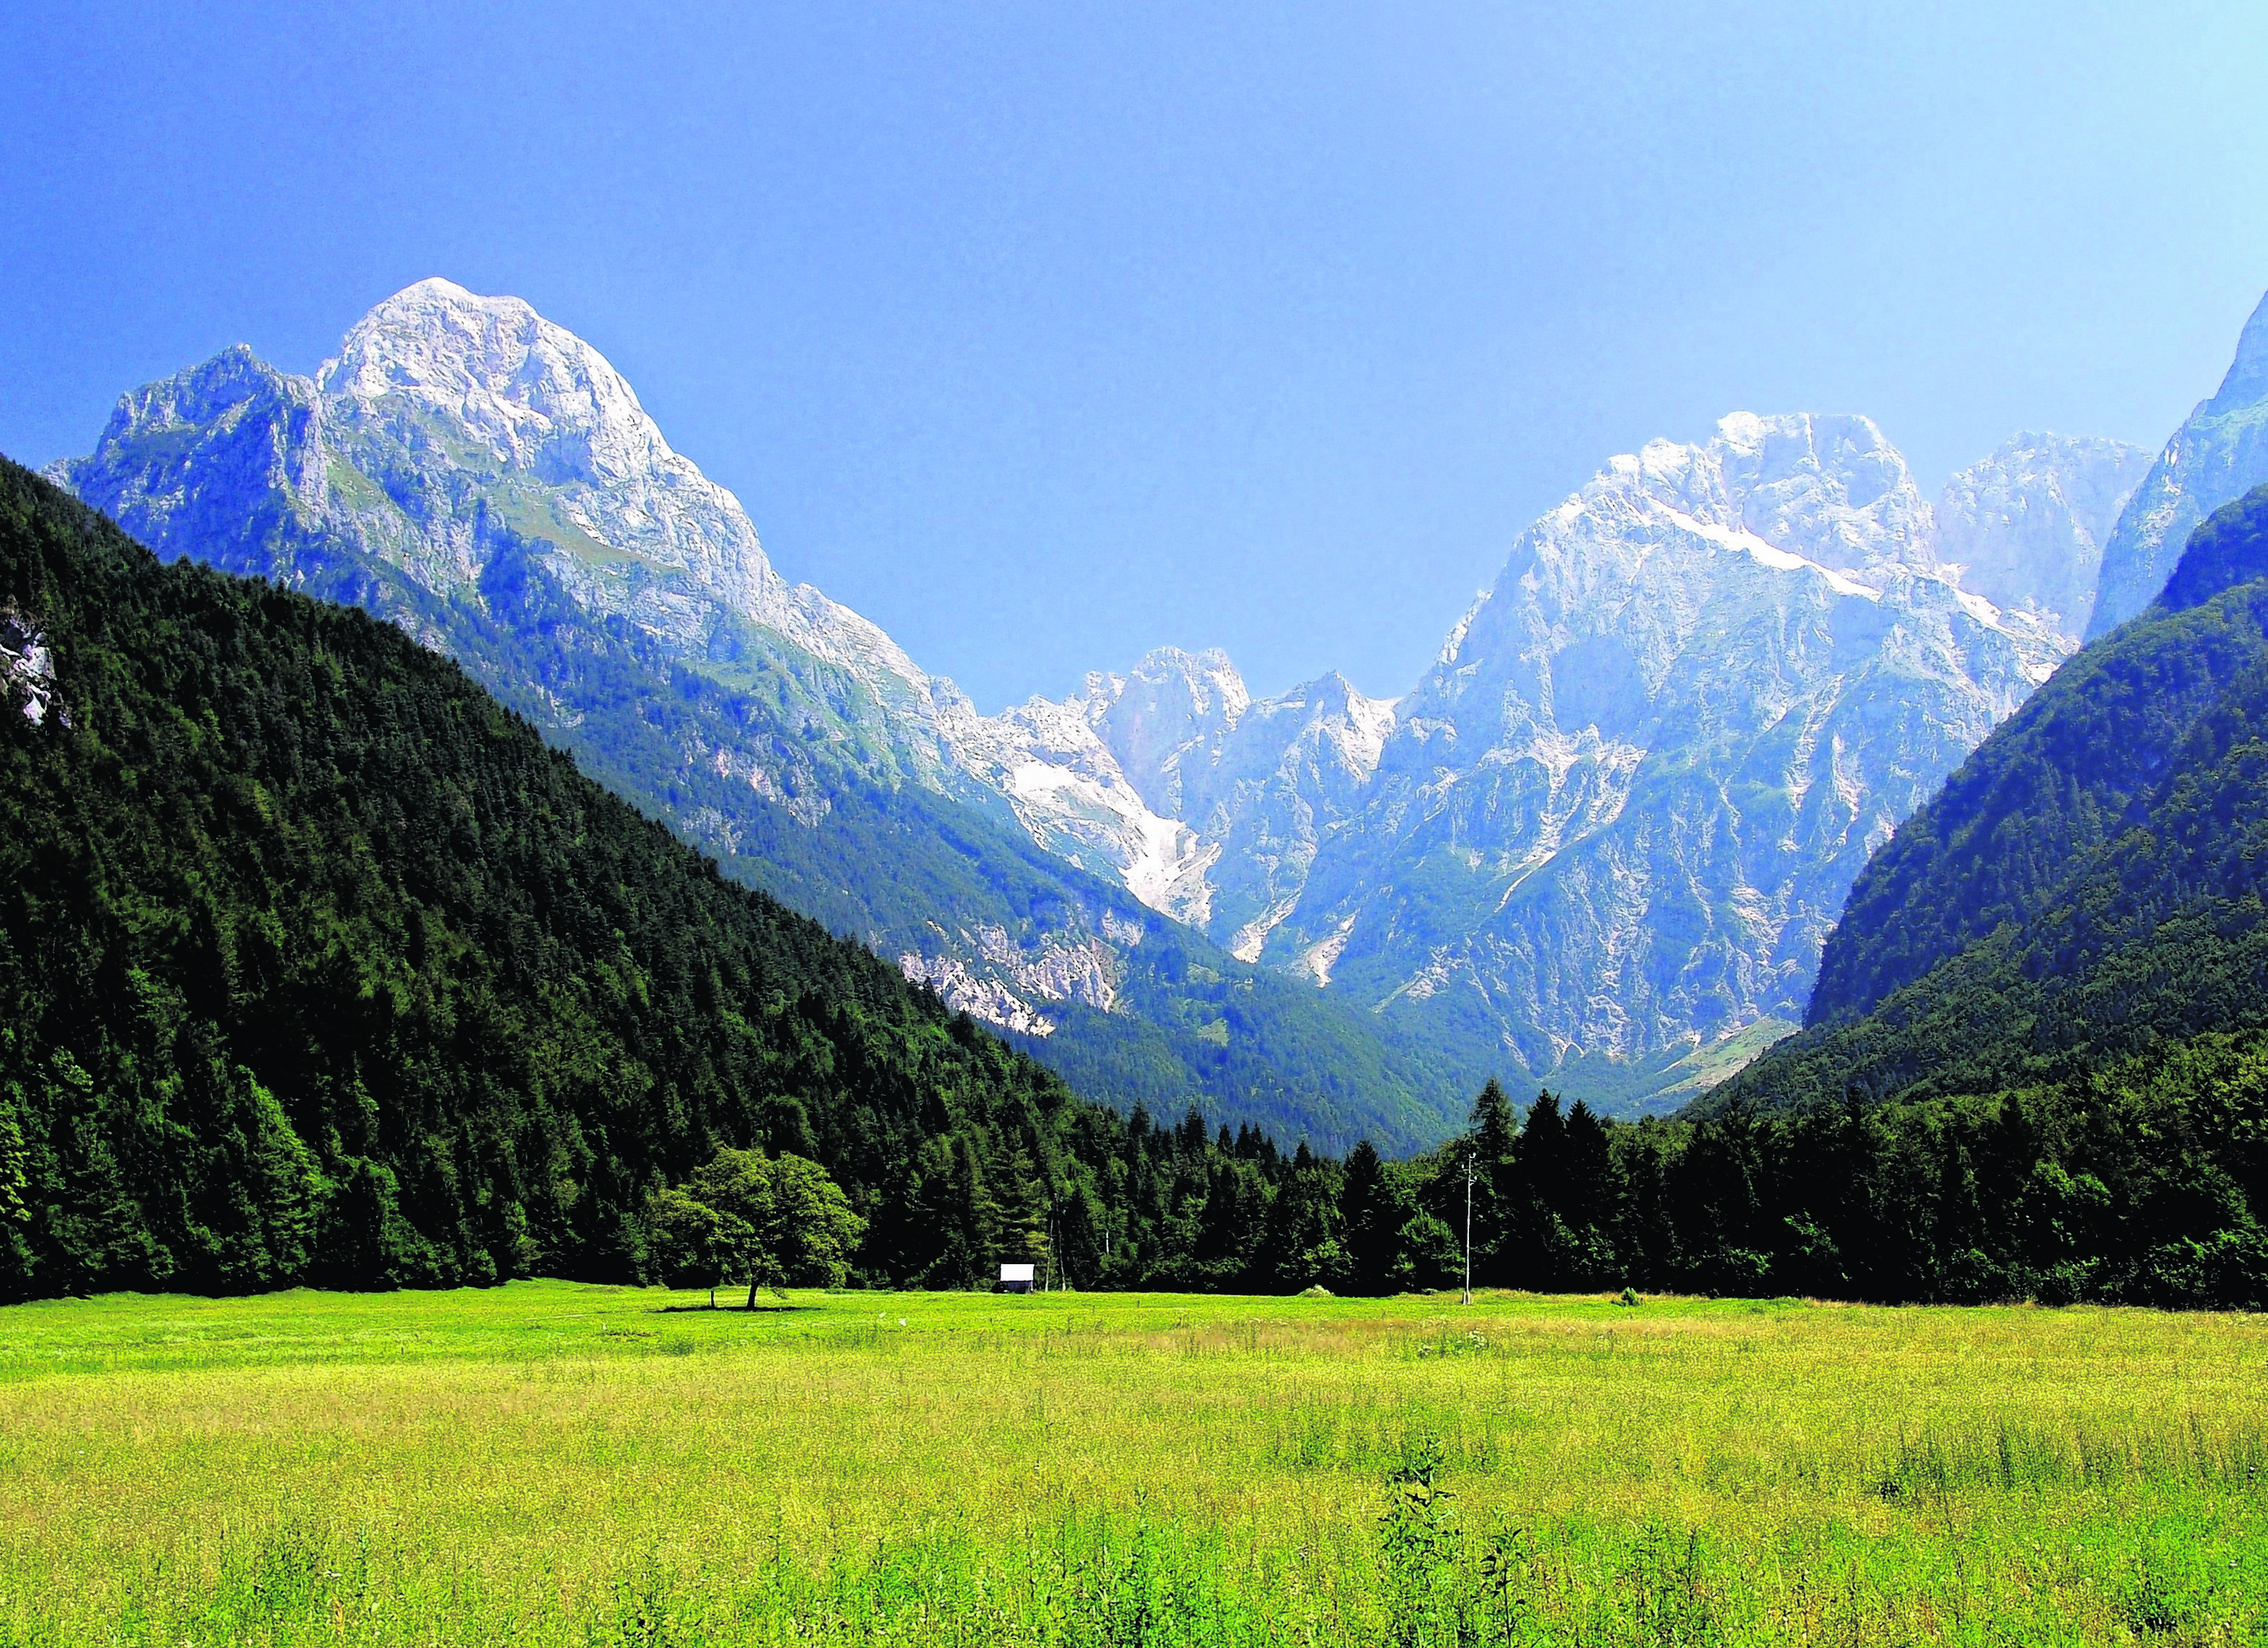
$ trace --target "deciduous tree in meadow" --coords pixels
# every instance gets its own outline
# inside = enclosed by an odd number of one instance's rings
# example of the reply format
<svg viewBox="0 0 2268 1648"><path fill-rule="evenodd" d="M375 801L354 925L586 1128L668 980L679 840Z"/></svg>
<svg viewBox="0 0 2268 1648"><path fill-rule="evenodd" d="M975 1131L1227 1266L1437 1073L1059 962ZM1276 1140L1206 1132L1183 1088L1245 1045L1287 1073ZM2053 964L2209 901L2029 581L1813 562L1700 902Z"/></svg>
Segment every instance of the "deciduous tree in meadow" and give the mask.
<svg viewBox="0 0 2268 1648"><path fill-rule="evenodd" d="M865 1225L824 1168L792 1153L769 1159L760 1151L724 1148L694 1173L685 1186L659 1190L648 1203L648 1220L666 1271L710 1276L712 1304L716 1277L746 1278L751 1310L760 1287L779 1291L788 1285L839 1285Z"/></svg>

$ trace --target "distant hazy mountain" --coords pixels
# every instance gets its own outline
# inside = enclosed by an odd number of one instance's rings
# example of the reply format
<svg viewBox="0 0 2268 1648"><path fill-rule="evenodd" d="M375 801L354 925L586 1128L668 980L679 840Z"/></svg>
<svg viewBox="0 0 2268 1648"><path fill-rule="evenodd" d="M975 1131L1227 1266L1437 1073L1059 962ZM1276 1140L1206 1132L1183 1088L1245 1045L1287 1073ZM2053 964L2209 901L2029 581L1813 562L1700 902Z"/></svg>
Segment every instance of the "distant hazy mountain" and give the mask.
<svg viewBox="0 0 2268 1648"><path fill-rule="evenodd" d="M2268 480L2268 297L2264 297L2241 334L2236 356L2217 393L2198 405L2167 445L2121 515L2105 549L2097 600L2086 634L2088 640L2106 634L2142 611L2161 592L2191 532L2209 513Z"/></svg>
<svg viewBox="0 0 2268 1648"><path fill-rule="evenodd" d="M1936 511L1937 555L1949 568L1958 567L1962 585L2003 607L2033 612L2059 631L2075 637L2085 633L2093 607L2105 547L2123 507L2147 471L2150 455L2142 448L2105 438L2020 432L1985 459L1955 475L1942 492Z"/></svg>
<svg viewBox="0 0 2268 1648"><path fill-rule="evenodd" d="M779 578L737 500L669 446L626 383L594 349L514 298L478 297L439 280L420 283L373 308L312 379L278 372L241 348L122 399L95 452L50 473L166 555L188 555L371 607L460 660L601 776L713 851L732 872L869 944L959 1006L1026 1040L1096 1096L1176 1110L1193 1101L1342 1146L1361 1132L1406 1144L1446 1128L1429 1078L1384 1048L1373 1022L1276 975L1246 967L1154 911L1174 903L1145 873L1174 843L1085 855L1111 877L1085 873L1033 843L1015 804L1019 721L985 722L950 681L926 674L879 629L814 590Z"/></svg>
<svg viewBox="0 0 2268 1648"><path fill-rule="evenodd" d="M1203 928L1241 959L1256 960L1269 931L1295 907L1321 839L1354 818L1395 717L1391 702L1366 698L1334 673L1273 698L1254 701L1224 652L1152 651L1125 675L1090 675L1081 693L1059 703L1037 698L990 721L961 746L964 756L982 752L972 769L1002 790L1035 839L1076 862L1116 874L1151 904Z"/></svg>

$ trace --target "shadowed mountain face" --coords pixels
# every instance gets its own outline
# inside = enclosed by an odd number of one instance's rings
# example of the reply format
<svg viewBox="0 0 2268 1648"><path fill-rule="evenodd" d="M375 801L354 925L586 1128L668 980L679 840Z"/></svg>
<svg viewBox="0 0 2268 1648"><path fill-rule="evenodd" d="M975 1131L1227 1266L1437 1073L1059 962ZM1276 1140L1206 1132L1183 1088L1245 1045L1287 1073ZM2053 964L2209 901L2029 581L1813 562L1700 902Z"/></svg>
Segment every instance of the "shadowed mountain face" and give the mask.
<svg viewBox="0 0 2268 1648"><path fill-rule="evenodd" d="M374 308L312 379L279 373L240 348L122 400L95 452L51 473L168 556L185 555L366 607L455 658L603 778L718 856L731 872L868 944L962 1007L1038 1048L1099 1097L1175 1112L1190 1103L1340 1146L1364 1132L1400 1144L1422 1141L1449 1125L1417 1095L1436 1085L1359 1016L1278 975L1246 967L1143 902L1139 879L1086 872L1037 846L986 761L1002 737L948 681L925 674L875 626L773 570L738 501L672 449L599 352L521 304L428 280Z"/></svg>
<svg viewBox="0 0 2268 1648"><path fill-rule="evenodd" d="M2268 297L2264 297L2241 335L2235 357L2215 395L2201 402L2166 446L2122 512L2104 552L2098 597L2085 634L2089 640L2103 636L2141 612L2162 588L2193 529L2211 512L2268 480Z"/></svg>

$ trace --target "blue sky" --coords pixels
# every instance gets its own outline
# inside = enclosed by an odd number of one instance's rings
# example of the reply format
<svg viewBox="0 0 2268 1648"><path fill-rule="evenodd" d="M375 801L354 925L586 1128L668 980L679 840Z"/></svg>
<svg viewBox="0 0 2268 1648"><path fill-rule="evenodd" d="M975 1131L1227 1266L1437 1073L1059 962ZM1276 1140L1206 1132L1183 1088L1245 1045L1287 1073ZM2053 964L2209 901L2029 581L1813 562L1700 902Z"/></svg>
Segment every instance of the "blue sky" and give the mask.
<svg viewBox="0 0 2268 1648"><path fill-rule="evenodd" d="M961 5L48 7L18 0L0 95L0 451L33 463L89 447L117 394L242 339L285 368L309 371L371 303L429 273L522 297L593 341L626 372L674 445L742 496L781 569L865 611L990 709L1165 644L1226 645L1261 691L1338 667L1370 693L1404 691L1522 526L1616 452L1659 434L1693 439L1731 408L1867 411L1934 486L2019 426L2160 441L2216 380L2268 273L2268 7L2048 5Z"/></svg>

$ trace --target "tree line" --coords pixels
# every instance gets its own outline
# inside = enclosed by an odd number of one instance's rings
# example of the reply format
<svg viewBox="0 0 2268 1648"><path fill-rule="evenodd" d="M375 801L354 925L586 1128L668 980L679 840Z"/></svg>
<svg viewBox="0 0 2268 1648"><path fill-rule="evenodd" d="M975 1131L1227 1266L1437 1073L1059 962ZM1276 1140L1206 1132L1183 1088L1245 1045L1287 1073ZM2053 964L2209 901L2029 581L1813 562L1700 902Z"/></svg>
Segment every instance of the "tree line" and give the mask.
<svg viewBox="0 0 2268 1648"><path fill-rule="evenodd" d="M1158 1247L1094 1269L1101 1284L1278 1291L1315 1284L1361 1294L1451 1285L1460 1278L1469 1196L1474 1284L1548 1291L1808 1296L1889 1303L2097 1302L2241 1309L2268 1307L2268 1240L2257 1214L2268 1193L2268 1035L2216 1033L2129 1060L2079 1083L1927 1101L1612 1122L1545 1091L1520 1115L1496 1083L1484 1089L1461 1136L1423 1158L1390 1164L1360 1145L1342 1163L1242 1156L1221 1147L1182 1170L1176 1195L1147 1203Z"/></svg>

